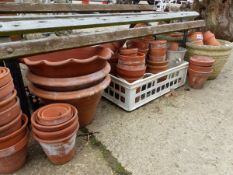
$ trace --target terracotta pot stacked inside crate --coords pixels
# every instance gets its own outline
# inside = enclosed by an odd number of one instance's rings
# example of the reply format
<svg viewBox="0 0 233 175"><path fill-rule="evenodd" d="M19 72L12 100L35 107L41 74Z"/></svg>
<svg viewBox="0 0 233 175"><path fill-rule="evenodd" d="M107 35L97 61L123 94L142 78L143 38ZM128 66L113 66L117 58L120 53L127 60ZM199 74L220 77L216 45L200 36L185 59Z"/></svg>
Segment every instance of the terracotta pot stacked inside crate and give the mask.
<svg viewBox="0 0 233 175"><path fill-rule="evenodd" d="M33 137L38 141L51 162L55 164L63 164L71 160L75 153L75 149L76 135L79 128L78 116L78 112L76 108L70 104L62 103L55 103L53 104L47 105L38 109L38 110L34 112L31 118Z"/></svg>
<svg viewBox="0 0 233 175"><path fill-rule="evenodd" d="M22 113L20 106L20 102L15 89L14 88L13 80L10 73L9 69L4 67L0 67L0 173L12 173L21 168L25 164L27 151L28 136L28 132L27 127L28 120L27 116Z"/></svg>
<svg viewBox="0 0 233 175"><path fill-rule="evenodd" d="M79 112L79 122L81 127L85 126L90 123L91 123L94 118L97 105L99 103L103 90L110 84L110 76L108 75L110 71L110 66L107 61L111 58L112 52L109 48L99 47L87 47L83 48L80 48L54 52L46 54L42 54L35 56L24 58L23 62L28 66L30 71L27 74L27 78L31 83L29 86L29 90L34 94L42 99L46 103L56 103L54 102L68 103L76 106Z"/></svg>
<svg viewBox="0 0 233 175"><path fill-rule="evenodd" d="M192 88L199 89L203 88L204 85L206 81L209 77L213 71L213 65L215 61L213 58L205 56L194 56L190 58L189 71L188 69L189 75L189 84Z"/></svg>
<svg viewBox="0 0 233 175"><path fill-rule="evenodd" d="M138 48L121 48L118 56L117 75L117 76L131 83L139 79L143 78L146 69L145 62L145 54L138 51Z"/></svg>
<svg viewBox="0 0 233 175"><path fill-rule="evenodd" d="M168 69L168 61L166 59L167 45L167 41L165 40L155 40L150 42L149 56L147 60L147 72L151 73L156 74L160 72L164 71Z"/></svg>
<svg viewBox="0 0 233 175"><path fill-rule="evenodd" d="M128 48L138 48L138 51L145 54L146 57L149 50L149 42L155 39L151 36L147 36L149 37L146 37L138 39L133 39L126 42L128 43L126 43Z"/></svg>

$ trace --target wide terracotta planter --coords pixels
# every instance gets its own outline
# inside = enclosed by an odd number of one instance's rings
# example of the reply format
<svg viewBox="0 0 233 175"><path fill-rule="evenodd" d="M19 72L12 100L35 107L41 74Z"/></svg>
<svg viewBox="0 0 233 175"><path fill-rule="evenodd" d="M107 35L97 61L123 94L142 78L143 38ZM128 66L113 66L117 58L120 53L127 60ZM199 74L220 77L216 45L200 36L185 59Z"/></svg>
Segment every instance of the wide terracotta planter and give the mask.
<svg viewBox="0 0 233 175"><path fill-rule="evenodd" d="M53 104L47 105L40 108L39 109L37 113L37 122L42 125L58 125L63 123L71 119L73 114L73 112L71 108L71 105L63 103L55 103Z"/></svg>
<svg viewBox="0 0 233 175"><path fill-rule="evenodd" d="M118 63L117 68L117 73L119 77L123 77L134 78L143 77L145 73L146 67L145 65L135 66L119 65Z"/></svg>
<svg viewBox="0 0 233 175"><path fill-rule="evenodd" d="M3 149L10 147L20 141L25 135L27 131L27 127L26 129L28 122L28 118L24 113L22 116L22 124L21 128L10 134L4 137L0 137L0 150Z"/></svg>
<svg viewBox="0 0 233 175"><path fill-rule="evenodd" d="M138 48L121 48L119 52L120 55L131 56L137 56L138 50Z"/></svg>
<svg viewBox="0 0 233 175"><path fill-rule="evenodd" d="M69 161L74 157L75 153L75 147L77 131L76 129L73 133L66 137L61 139L53 140L46 140L40 139L37 135L33 133L33 138L37 141L38 141L42 148L45 153L50 161L55 164L64 164Z"/></svg>
<svg viewBox="0 0 233 175"><path fill-rule="evenodd" d="M191 57L190 60L190 64L196 65L199 66L206 66L204 67L212 66L214 64L215 60L213 58L206 56L201 56L195 55Z"/></svg>
<svg viewBox="0 0 233 175"><path fill-rule="evenodd" d="M72 49L43 54L38 55L25 58L22 59L23 63L25 63L29 68L31 72L37 75L52 78L64 78L81 76L90 74L98 71L102 69L106 66L106 61L110 59L113 53L110 49L98 46L99 47L88 47Z"/></svg>
<svg viewBox="0 0 233 175"><path fill-rule="evenodd" d="M13 120L20 114L21 110L20 105L18 97L16 101L15 103L16 104L14 104L7 109L1 112L0 113L0 126L2 126L12 121Z"/></svg>
<svg viewBox="0 0 233 175"><path fill-rule="evenodd" d="M17 93L16 90L13 90L13 93L6 97L0 101L0 113L4 111L9 108L16 103L17 99L16 97Z"/></svg>
<svg viewBox="0 0 233 175"><path fill-rule="evenodd" d="M91 74L77 77L65 78L49 78L41 76L36 75L29 71L27 72L26 76L28 80L38 87L45 90L54 91L64 91L62 92L68 91L79 90L93 86L101 82L104 78L109 73L111 68L108 62L106 64L103 69L100 70Z"/></svg>
<svg viewBox="0 0 233 175"><path fill-rule="evenodd" d="M204 33L204 42L206 45L219 46L221 45L219 41L215 38L215 36L212 32L208 31Z"/></svg>
<svg viewBox="0 0 233 175"><path fill-rule="evenodd" d="M33 113L31 117L31 122L33 127L38 130L40 131L47 132L54 132L62 130L68 127L74 123L76 119L77 117L78 119L78 113L77 109L73 106L71 106L72 114L72 115L71 119L63 123L55 125L48 126L39 124L37 121L37 117L38 111L39 109L34 112Z"/></svg>
<svg viewBox="0 0 233 175"><path fill-rule="evenodd" d="M5 85L1 87L0 88L0 101L1 101L6 97L12 93L14 89L14 84L12 79L10 82L9 82Z"/></svg>
<svg viewBox="0 0 233 175"><path fill-rule="evenodd" d="M26 161L27 151L27 147L29 136L29 131L26 129L24 134L21 139L11 146L4 149L0 149L0 173L13 173L19 169L23 167Z"/></svg>
<svg viewBox="0 0 233 175"><path fill-rule="evenodd" d="M4 86L10 82L11 80L12 82L12 77L9 69L5 67L0 67L0 87Z"/></svg>
<svg viewBox="0 0 233 175"><path fill-rule="evenodd" d="M200 72L212 72L213 71L213 67L211 66L204 66L206 67L202 66L199 66L191 64L189 64L189 68L195 71Z"/></svg>
<svg viewBox="0 0 233 175"><path fill-rule="evenodd" d="M79 122L81 127L83 127L91 123L94 118L94 117L96 110L97 104L99 103L103 90L109 85L111 80L110 75L107 75L105 79L100 83L92 87L86 89L75 91L67 92L63 92L47 91L37 88L31 84L28 85L30 91L34 94L39 97L46 103L56 103L54 102L68 103L73 105L78 108L79 114Z"/></svg>
<svg viewBox="0 0 233 175"><path fill-rule="evenodd" d="M22 113L20 113L17 117L10 122L5 125L1 126L0 129L0 137L3 137L8 135L14 132L19 129L20 129L20 128L22 125L22 120L21 122L22 118Z"/></svg>
<svg viewBox="0 0 233 175"><path fill-rule="evenodd" d="M205 72L195 71L189 68L188 73L189 71L189 83L190 87L194 88L195 89L199 89L203 88L204 85L207 80L211 74L213 72Z"/></svg>

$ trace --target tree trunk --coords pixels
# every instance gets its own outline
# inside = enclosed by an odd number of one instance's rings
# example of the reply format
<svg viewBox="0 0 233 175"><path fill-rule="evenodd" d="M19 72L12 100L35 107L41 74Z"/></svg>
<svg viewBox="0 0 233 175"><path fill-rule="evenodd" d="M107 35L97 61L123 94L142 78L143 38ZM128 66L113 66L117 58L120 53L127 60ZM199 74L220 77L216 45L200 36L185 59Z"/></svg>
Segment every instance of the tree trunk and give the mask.
<svg viewBox="0 0 233 175"><path fill-rule="evenodd" d="M203 1L198 0L194 0L193 9L197 11L202 15L200 16L206 20L206 28L211 31L215 33L217 38L222 39L233 41L233 0L201 0Z"/></svg>

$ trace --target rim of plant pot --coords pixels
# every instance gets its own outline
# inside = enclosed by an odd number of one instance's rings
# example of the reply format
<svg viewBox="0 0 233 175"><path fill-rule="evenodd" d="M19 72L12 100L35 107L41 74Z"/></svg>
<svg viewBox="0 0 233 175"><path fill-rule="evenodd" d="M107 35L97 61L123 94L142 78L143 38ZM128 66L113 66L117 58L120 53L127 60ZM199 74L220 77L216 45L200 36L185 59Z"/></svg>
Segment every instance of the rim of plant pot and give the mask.
<svg viewBox="0 0 233 175"><path fill-rule="evenodd" d="M122 48L119 50L119 54L125 56L123 55L128 56L136 56L138 52L138 48Z"/></svg>
<svg viewBox="0 0 233 175"><path fill-rule="evenodd" d="M141 61L125 61L119 60L118 63L120 65L132 66L136 66L145 65L145 59ZM117 66L117 63L116 64Z"/></svg>
<svg viewBox="0 0 233 175"><path fill-rule="evenodd" d="M0 67L0 87L4 86L9 83L9 82L13 80L9 69L5 67Z"/></svg>
<svg viewBox="0 0 233 175"><path fill-rule="evenodd" d="M191 57L190 60L190 64L196 65L199 66L205 66L203 67L208 66L206 67L211 66L214 64L215 60L213 58L206 56L201 56L195 55Z"/></svg>
<svg viewBox="0 0 233 175"><path fill-rule="evenodd" d="M69 63L88 63L93 61L97 59L107 60L110 59L113 53L111 49L103 47L97 46L95 47L87 47L71 49L60 51L53 52L45 54L40 54L35 56L27 57L23 58L22 61L27 65L31 66L43 64L42 65L56 66L60 66ZM81 50L84 54L88 54L82 57L85 57L83 58L78 58L79 56L80 55L76 53ZM44 59L47 57L53 57L54 56L53 61ZM67 57L67 54L72 51L75 53L72 53L72 57L70 56ZM93 53L90 51L95 51L95 55L93 57Z"/></svg>
<svg viewBox="0 0 233 175"><path fill-rule="evenodd" d="M50 88L60 88L58 89L66 88L70 91L71 90L77 90L83 87L87 87L93 85L95 85L95 82L99 83L110 71L111 69L111 67L109 63L106 63L106 66L102 69L96 72L92 73L88 75L81 76L68 78L50 78L36 75L29 71L27 72L26 76L29 81L36 85L43 86L44 89L49 88L48 90L50 90Z"/></svg>
<svg viewBox="0 0 233 175"><path fill-rule="evenodd" d="M22 122L23 120L21 127L21 128L10 134L4 137L0 137L0 150L11 146L18 142L26 133L26 129L28 121L28 117L24 114L22 114Z"/></svg>
<svg viewBox="0 0 233 175"><path fill-rule="evenodd" d="M0 113L0 126L2 126L8 123L17 117L21 111L19 99L17 96L15 104L11 106L5 110L1 112Z"/></svg>
<svg viewBox="0 0 233 175"><path fill-rule="evenodd" d="M198 66L193 64L189 64L189 68L195 71L196 71L200 72L198 71L203 72L212 72L213 71L213 67L212 66L208 66L202 67L204 66Z"/></svg>
<svg viewBox="0 0 233 175"><path fill-rule="evenodd" d="M147 65L148 68L156 70L167 70L169 66L168 67L168 63L167 65L157 66Z"/></svg>
<svg viewBox="0 0 233 175"><path fill-rule="evenodd" d="M169 62L167 60L163 61L155 61L148 59L147 60L147 65L150 64L148 65L155 66L163 66L168 65Z"/></svg>
<svg viewBox="0 0 233 175"><path fill-rule="evenodd" d="M68 119L66 122L65 122L61 124L50 126L40 125L37 121L37 114L39 109L34 112L33 113L31 116L31 120L32 126L38 130L46 132L51 132L61 130L71 125L75 120L75 118L78 118L78 111L72 104L71 106L72 112L72 116L69 121Z"/></svg>
<svg viewBox="0 0 233 175"><path fill-rule="evenodd" d="M128 62L126 61L141 61L145 60L145 54L140 52L138 52L136 56L126 55L120 55L119 53L118 58L118 60L120 60L124 62L124 61Z"/></svg>
<svg viewBox="0 0 233 175"><path fill-rule="evenodd" d="M166 56L167 48L151 48L149 51L149 52L151 56L155 56L159 57Z"/></svg>
<svg viewBox="0 0 233 175"><path fill-rule="evenodd" d="M127 44L127 48L133 48L144 49L148 49L149 47L149 41L142 39L133 39L128 41L127 40L126 46Z"/></svg>
<svg viewBox="0 0 233 175"><path fill-rule="evenodd" d="M205 41L212 37L215 37L214 33L211 32L211 31L207 31L203 33L203 35L204 41Z"/></svg>
<svg viewBox="0 0 233 175"><path fill-rule="evenodd" d="M14 84L12 79L10 82L9 82L5 85L1 87L0 88L0 101L2 101L2 99L3 99L9 95L9 94L13 92L14 88Z"/></svg>
<svg viewBox="0 0 233 175"><path fill-rule="evenodd" d="M71 105L64 103L55 103L51 104L44 106L40 108L39 109L37 113L37 122L42 125L49 126L58 125L63 123L71 119L72 117L72 112Z"/></svg>
<svg viewBox="0 0 233 175"><path fill-rule="evenodd" d="M14 89L12 94L11 94L5 98L1 101L0 102L0 112L1 112L5 110L9 108L8 107L12 106L15 102L17 93L18 92Z"/></svg>
<svg viewBox="0 0 233 175"><path fill-rule="evenodd" d="M162 44L162 47L166 47L167 41L168 40L154 40L149 42L150 46L150 48L152 48L157 47L155 48L159 47L160 48Z"/></svg>
<svg viewBox="0 0 233 175"><path fill-rule="evenodd" d="M191 32L189 33L187 39L188 37L188 41L194 41L199 40L203 40L203 33L201 32Z"/></svg>
<svg viewBox="0 0 233 175"><path fill-rule="evenodd" d="M22 112L20 112L20 114L14 119L8 123L0 127L0 137L3 137L12 133L20 128L22 123L21 124L21 120Z"/></svg>
<svg viewBox="0 0 233 175"><path fill-rule="evenodd" d="M78 118L75 118L74 122L72 124L61 130L49 132L46 132L35 129L37 128L32 127L32 132L36 134L37 136L38 137L43 140L54 140L63 138L69 135L75 131L76 130L78 130L79 126Z"/></svg>
<svg viewBox="0 0 233 175"><path fill-rule="evenodd" d="M30 91L34 94L40 97L41 98L49 100L69 100L78 99L94 95L94 94L98 93L104 89L109 85L111 80L110 75L107 75L104 80L100 83L92 87L85 89L75 91L67 92L61 92L47 91L37 88L30 83L29 84L28 86Z"/></svg>

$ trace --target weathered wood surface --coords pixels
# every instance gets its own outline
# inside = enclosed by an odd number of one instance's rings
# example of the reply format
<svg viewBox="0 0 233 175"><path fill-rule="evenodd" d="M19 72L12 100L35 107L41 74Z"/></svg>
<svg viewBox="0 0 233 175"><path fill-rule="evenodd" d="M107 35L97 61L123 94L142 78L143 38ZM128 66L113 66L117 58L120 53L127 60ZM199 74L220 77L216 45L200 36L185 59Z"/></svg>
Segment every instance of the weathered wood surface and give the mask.
<svg viewBox="0 0 233 175"><path fill-rule="evenodd" d="M74 12L80 13L81 12L119 12L140 11L151 11L156 10L154 6L150 5L131 5L123 4L125 5L119 4L104 5L100 4L91 4L87 5L79 4L46 4L20 3L0 3L0 13L49 13L49 12L53 13Z"/></svg>
<svg viewBox="0 0 233 175"><path fill-rule="evenodd" d="M55 19L41 20L30 20L18 21L0 22L0 36L13 35L15 34L30 33L45 32L76 29L88 28L106 26L119 25L136 23L141 22L152 22L178 19L191 18L196 17L200 14L196 12L174 12L176 13L153 14L134 15L134 14L130 15L126 15L118 16L85 17L76 19L76 18Z"/></svg>
<svg viewBox="0 0 233 175"><path fill-rule="evenodd" d="M54 51L59 50L72 48L85 46L94 45L101 43L109 42L134 38L146 36L156 34L167 33L165 32L179 31L206 26L204 20L199 20L197 21L193 21L174 23L166 24L155 26L151 26L139 28L125 29L118 29L115 31L92 32L87 34L79 35L74 35L59 37L55 37L33 40L23 41L4 43L0 44L0 59L6 59L23 56Z"/></svg>

